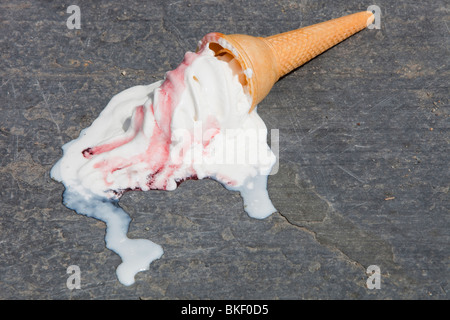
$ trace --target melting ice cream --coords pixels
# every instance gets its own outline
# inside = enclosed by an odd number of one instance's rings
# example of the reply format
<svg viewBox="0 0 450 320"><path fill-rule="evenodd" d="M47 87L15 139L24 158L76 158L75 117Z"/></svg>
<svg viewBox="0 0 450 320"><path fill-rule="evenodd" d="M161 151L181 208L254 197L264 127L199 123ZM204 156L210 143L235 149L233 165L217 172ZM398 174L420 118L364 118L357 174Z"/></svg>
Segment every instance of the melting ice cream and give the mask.
<svg viewBox="0 0 450 320"><path fill-rule="evenodd" d="M187 53L179 67L167 73L164 80L145 86L138 86L125 90L114 97L89 128L82 131L79 138L63 146L64 155L53 168L51 176L65 185L64 204L79 213L102 220L106 223L106 246L121 256L122 262L117 269L117 277L125 285L133 284L136 273L147 269L152 261L161 257L163 251L160 246L146 239L128 239L127 234L130 217L118 204L122 193L133 190L174 190L183 180L210 178L216 180L231 190L239 191L243 199L245 211L253 218L265 218L275 211L267 192L267 177L276 160L266 141L268 130L254 108L268 93L276 81L281 77L370 24L374 18L373 12L361 12L296 30L264 38L241 35L226 35L211 32L202 39L199 53Z"/></svg>
<svg viewBox="0 0 450 320"><path fill-rule="evenodd" d="M245 211L253 218L265 218L275 211L266 189L267 177L276 160L267 143L267 128L255 110L250 112L251 102L239 80L239 69L233 67L233 62L218 59L210 49L206 48L197 53L186 52L184 60L176 69L167 73L165 79L149 85L132 87L114 96L92 125L81 132L79 137L63 146L63 156L52 169L51 176L65 185L64 204L78 213L104 221L106 225L106 246L121 256L122 262L117 269L117 275L120 282L126 285L133 284L135 273L147 269L152 261L161 257L163 251L160 246L146 239L128 239L127 234L130 217L117 203L124 192L132 190L174 190L182 181L192 178L198 179L211 178L223 184L227 189L239 191L243 199Z"/></svg>

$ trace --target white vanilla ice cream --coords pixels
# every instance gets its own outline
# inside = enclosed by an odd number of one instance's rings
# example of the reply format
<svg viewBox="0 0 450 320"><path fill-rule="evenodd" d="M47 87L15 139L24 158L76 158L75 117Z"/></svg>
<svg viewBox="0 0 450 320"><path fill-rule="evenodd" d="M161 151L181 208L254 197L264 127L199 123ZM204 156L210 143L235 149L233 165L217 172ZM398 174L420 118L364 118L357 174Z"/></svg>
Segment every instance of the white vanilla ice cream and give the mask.
<svg viewBox="0 0 450 320"><path fill-rule="evenodd" d="M262 219L276 211L269 198L267 190L267 178L276 160L267 143L267 128L255 110L250 112L251 102L239 80L239 70L233 69L233 63L217 59L211 50L206 47L201 52L195 53L188 52L179 67L167 73L164 80L145 86L135 86L115 95L91 126L81 131L80 137L63 146L63 156L51 170L51 177L65 185L64 204L78 213L104 221L106 225L106 246L121 256L122 262L117 269L118 280L125 285L133 285L136 272L147 270L152 261L161 257L164 252L160 246L146 239L130 239L126 236L131 218L117 203L124 192L135 190L147 191L152 189L173 190L184 180L210 178L219 182L230 190L239 191L243 199L245 211L252 217ZM246 70L246 75L251 74L251 70Z"/></svg>

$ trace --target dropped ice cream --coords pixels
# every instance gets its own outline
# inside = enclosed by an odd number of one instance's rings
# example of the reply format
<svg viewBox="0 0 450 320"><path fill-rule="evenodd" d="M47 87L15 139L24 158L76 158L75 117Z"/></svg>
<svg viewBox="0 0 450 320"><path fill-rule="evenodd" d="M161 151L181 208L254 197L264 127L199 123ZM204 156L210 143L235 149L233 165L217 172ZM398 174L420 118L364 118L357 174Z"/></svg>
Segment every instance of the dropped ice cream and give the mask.
<svg viewBox="0 0 450 320"><path fill-rule="evenodd" d="M120 197L127 191L174 190L183 180L211 178L217 181L230 190L239 191L243 199L244 209L251 217L262 219L276 211L267 193L267 180L276 159L267 142L267 128L257 112L256 106L269 92L273 85L279 78L341 41L364 28L373 21L373 13L362 12L267 38L212 33L205 36L199 44L198 53L188 52L179 66L174 70L167 73L165 79L152 84L132 87L114 96L91 126L81 131L79 137L63 146L63 156L51 170L51 178L64 183L63 203L80 214L98 219L106 223L106 246L118 254L122 260L116 271L119 281L125 285L133 285L136 273L148 269L151 262L161 257L163 253L161 246L147 239L129 239L127 233L131 218L119 205Z"/></svg>
<svg viewBox="0 0 450 320"><path fill-rule="evenodd" d="M267 138L266 126L255 110L249 113L251 103L236 74L226 61L215 58L212 50L206 49L196 53L188 52L179 67L167 73L165 80L145 86L132 87L116 95L89 128L84 129L78 138L63 146L64 155L52 169L51 176L65 185L64 204L78 213L104 221L106 225L106 246L121 257L122 263L117 270L119 281L126 285L133 284L135 273L147 269L152 261L161 257L163 250L159 245L144 239L130 239L126 236L131 217L118 205L121 194L131 190L174 190L182 181L192 178L200 179L209 178L216 180L231 190L239 191L243 198L245 211L252 217L264 218L276 211L269 198L266 187L267 177L276 159L266 142Z"/></svg>

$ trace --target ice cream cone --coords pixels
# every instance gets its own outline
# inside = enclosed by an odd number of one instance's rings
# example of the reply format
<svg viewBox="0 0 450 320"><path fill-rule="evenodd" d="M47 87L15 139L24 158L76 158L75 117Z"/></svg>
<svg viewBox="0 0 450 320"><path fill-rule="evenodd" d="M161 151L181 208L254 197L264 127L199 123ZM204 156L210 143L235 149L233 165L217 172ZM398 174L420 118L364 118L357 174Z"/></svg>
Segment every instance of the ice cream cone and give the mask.
<svg viewBox="0 0 450 320"><path fill-rule="evenodd" d="M364 11L299 29L271 36L265 38L239 34L226 35L215 32L207 34L199 43L199 50L209 45L210 49L214 51L216 56L227 61L233 61L234 64L238 63L241 71L240 80L251 99L251 110L264 99L278 79L347 38L363 29L375 20L371 11Z"/></svg>

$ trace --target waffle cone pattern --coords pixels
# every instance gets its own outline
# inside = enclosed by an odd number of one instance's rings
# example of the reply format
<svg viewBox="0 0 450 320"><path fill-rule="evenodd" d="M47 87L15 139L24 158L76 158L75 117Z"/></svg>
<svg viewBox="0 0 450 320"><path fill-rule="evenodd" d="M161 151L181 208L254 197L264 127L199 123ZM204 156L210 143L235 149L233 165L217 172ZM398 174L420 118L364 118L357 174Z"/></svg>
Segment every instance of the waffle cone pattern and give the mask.
<svg viewBox="0 0 450 320"><path fill-rule="evenodd" d="M279 78L287 74L345 39L367 27L374 19L373 13L369 11L364 11L291 31L271 36L265 38L239 34L226 35L214 32L206 35L200 42L200 48L207 45L215 52L216 56L228 55L230 59L236 59L243 72L242 82L252 100L252 109L265 98Z"/></svg>

